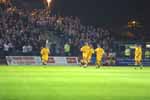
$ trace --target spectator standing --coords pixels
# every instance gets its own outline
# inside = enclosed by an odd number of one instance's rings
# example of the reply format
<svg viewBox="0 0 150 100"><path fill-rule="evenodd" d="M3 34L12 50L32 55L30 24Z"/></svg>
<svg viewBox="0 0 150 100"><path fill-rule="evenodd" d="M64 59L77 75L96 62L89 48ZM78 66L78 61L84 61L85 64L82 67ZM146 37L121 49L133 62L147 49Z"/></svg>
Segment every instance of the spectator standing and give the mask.
<svg viewBox="0 0 150 100"><path fill-rule="evenodd" d="M65 56L70 56L70 44L66 42L64 46L64 50Z"/></svg>
<svg viewBox="0 0 150 100"><path fill-rule="evenodd" d="M3 46L2 39L0 39L0 55L4 54L3 53Z"/></svg>
<svg viewBox="0 0 150 100"><path fill-rule="evenodd" d="M27 47L27 52L30 53L32 52L32 47L33 49L32 45L28 44Z"/></svg>
<svg viewBox="0 0 150 100"><path fill-rule="evenodd" d="M22 48L22 53L25 55L27 55L28 51L28 46L25 44Z"/></svg>
<svg viewBox="0 0 150 100"><path fill-rule="evenodd" d="M7 56L9 55L9 46L7 42L5 42L3 46L4 46L4 55Z"/></svg>

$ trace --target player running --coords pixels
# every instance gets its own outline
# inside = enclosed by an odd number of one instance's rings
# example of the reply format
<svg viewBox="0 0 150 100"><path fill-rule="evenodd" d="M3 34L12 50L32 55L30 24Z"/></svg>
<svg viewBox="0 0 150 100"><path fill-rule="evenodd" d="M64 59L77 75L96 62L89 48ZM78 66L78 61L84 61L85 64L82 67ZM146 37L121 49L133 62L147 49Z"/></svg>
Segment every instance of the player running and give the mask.
<svg viewBox="0 0 150 100"><path fill-rule="evenodd" d="M47 65L48 60L49 56L50 53L49 48L45 47L41 49L41 52L40 52L43 65Z"/></svg>
<svg viewBox="0 0 150 100"><path fill-rule="evenodd" d="M101 45L97 45L97 48L95 49L96 55L96 63L97 67L95 68L100 68L100 67L102 64L102 60L104 53L104 49L99 46Z"/></svg>
<svg viewBox="0 0 150 100"><path fill-rule="evenodd" d="M88 43L85 43L85 45L81 47L80 51L82 52L82 57L81 64L85 65L83 66L86 67L87 67L88 63L88 57L90 49L90 47Z"/></svg>
<svg viewBox="0 0 150 100"><path fill-rule="evenodd" d="M141 45L136 45L135 50L135 57L134 58L136 67L138 64L142 70L143 67L142 64L142 49ZM135 67L135 69L136 69L136 68Z"/></svg>
<svg viewBox="0 0 150 100"><path fill-rule="evenodd" d="M88 46L90 47L88 55L88 64L92 63L91 62L92 55L94 54L94 50L92 45Z"/></svg>

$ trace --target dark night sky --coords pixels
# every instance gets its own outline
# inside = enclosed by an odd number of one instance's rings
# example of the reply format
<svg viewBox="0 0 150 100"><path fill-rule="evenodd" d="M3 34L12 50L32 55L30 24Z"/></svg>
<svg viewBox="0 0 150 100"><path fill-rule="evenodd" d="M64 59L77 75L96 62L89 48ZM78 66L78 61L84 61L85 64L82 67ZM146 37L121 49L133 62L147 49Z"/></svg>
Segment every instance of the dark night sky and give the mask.
<svg viewBox="0 0 150 100"><path fill-rule="evenodd" d="M149 22L150 22L149 17L150 19L150 12L149 14L150 8L149 4L150 4L149 0L56 0L54 3L55 10L61 14L65 15L69 15L80 16L80 17L85 24L86 21L86 23L98 25L122 25L127 24L128 19L135 18L141 21L146 24Z"/></svg>

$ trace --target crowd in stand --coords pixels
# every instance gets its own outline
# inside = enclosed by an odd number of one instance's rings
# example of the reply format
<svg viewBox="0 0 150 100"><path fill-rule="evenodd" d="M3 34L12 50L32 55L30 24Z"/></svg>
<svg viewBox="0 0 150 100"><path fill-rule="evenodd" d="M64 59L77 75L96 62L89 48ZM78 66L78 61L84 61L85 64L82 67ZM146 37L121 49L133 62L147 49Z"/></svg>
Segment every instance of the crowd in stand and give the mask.
<svg viewBox="0 0 150 100"><path fill-rule="evenodd" d="M1 54L7 55L10 54L15 54L20 52L25 53L32 53L32 51L36 51L39 52L43 42L44 40L45 42L43 34L37 26L36 27L35 20L37 19L33 20L30 14L32 14L26 11L28 10L18 9L14 8L16 7L12 7L5 10L1 10L0 21L0 48Z"/></svg>
<svg viewBox="0 0 150 100"><path fill-rule="evenodd" d="M106 50L109 50L110 45L113 38L112 38L110 33L109 31L102 28L95 28L92 26L85 26L81 24L79 19L77 18L69 17L71 18L65 18L63 19L61 18L56 21L60 22L57 24L57 28L62 32L65 34L63 34L63 38L69 45L70 43L71 48L71 52L73 52L70 54L79 54L75 51L79 51L79 49L84 43L86 41L91 44L92 44L95 49L96 47L96 45L99 44ZM78 48L78 50L75 49Z"/></svg>
<svg viewBox="0 0 150 100"><path fill-rule="evenodd" d="M58 51L62 56L64 55L75 56L79 55L79 49L84 43L86 41L93 45L94 49L96 47L97 43L101 45L107 51L108 51L111 45L113 38L110 31L106 29L99 27L95 28L94 26L82 25L80 20L78 17L74 17L70 16L71 17L65 17L53 15L50 15L49 11L45 9L35 9L31 11L26 9L18 9L14 7L9 7L9 8L2 10L1 8L0 23L0 52L6 55L10 54L14 54L18 52L24 53L28 53L32 54L36 52L36 51L39 52L43 43L46 39L46 37L42 30L50 31L54 31L57 32L57 36L62 40L60 46L59 50L55 50L58 48L52 47L51 48L52 53L54 56L53 52ZM65 49L67 44L68 47L67 54Z"/></svg>

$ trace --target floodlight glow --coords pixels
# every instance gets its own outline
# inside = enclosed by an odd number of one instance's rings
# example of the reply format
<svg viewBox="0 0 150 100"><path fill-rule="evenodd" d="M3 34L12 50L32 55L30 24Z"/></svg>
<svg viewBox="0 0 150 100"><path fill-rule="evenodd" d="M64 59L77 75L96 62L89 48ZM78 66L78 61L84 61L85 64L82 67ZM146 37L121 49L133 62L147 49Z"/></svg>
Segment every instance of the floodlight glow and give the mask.
<svg viewBox="0 0 150 100"><path fill-rule="evenodd" d="M148 44L147 43L146 48L150 48L150 44Z"/></svg>
<svg viewBox="0 0 150 100"><path fill-rule="evenodd" d="M136 21L132 21L133 24L136 24Z"/></svg>
<svg viewBox="0 0 150 100"><path fill-rule="evenodd" d="M49 8L50 6L50 5L52 1L53 0L47 0L48 6Z"/></svg>

